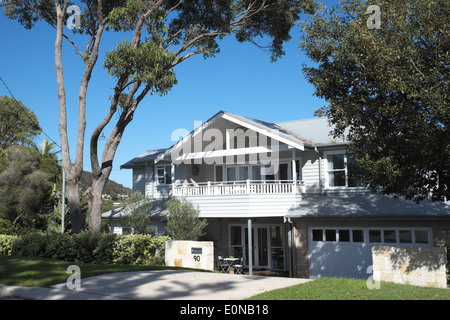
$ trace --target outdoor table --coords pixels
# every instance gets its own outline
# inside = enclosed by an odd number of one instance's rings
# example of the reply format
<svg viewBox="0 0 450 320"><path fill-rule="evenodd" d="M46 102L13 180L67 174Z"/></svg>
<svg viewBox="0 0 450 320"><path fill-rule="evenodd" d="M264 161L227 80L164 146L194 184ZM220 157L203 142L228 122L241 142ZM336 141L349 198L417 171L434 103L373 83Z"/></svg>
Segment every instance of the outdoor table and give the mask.
<svg viewBox="0 0 450 320"><path fill-rule="evenodd" d="M223 261L225 261L227 264L228 265L226 273L228 273L230 268L234 265L232 264L234 264L240 260L239 258L234 258L228 257L230 258L224 258Z"/></svg>

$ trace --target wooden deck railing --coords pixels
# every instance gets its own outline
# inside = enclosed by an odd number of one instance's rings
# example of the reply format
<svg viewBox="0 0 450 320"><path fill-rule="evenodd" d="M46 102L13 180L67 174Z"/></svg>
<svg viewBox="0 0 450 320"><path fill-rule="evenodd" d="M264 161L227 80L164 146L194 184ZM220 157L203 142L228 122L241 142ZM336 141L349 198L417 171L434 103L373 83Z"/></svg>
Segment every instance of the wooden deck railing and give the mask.
<svg viewBox="0 0 450 320"><path fill-rule="evenodd" d="M220 182L204 182L184 184L176 184L172 185L172 196L195 196L218 195L256 194L290 194L301 193L300 188L304 187L304 183L299 182L295 185L293 180L276 180L270 181L248 180L242 180L244 181Z"/></svg>

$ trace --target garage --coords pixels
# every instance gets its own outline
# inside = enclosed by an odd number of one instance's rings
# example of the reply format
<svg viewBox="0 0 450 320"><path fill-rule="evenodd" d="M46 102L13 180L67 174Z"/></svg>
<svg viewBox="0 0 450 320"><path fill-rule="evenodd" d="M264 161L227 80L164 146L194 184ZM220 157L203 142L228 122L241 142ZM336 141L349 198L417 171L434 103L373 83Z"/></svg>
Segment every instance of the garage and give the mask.
<svg viewBox="0 0 450 320"><path fill-rule="evenodd" d="M371 248L378 245L395 246L432 246L432 228L369 228L325 227L321 227L308 227L308 234L309 260L309 272L310 278L333 277L342 277L366 279L371 275L371 269L367 272L369 267L372 266L372 257Z"/></svg>

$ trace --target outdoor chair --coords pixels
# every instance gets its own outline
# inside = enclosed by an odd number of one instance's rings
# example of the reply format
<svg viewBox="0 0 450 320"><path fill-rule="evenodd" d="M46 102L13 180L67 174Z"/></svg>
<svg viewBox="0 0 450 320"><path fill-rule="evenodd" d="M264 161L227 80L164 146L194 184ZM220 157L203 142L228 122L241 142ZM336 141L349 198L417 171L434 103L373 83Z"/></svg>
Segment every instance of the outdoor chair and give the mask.
<svg viewBox="0 0 450 320"><path fill-rule="evenodd" d="M229 265L225 262L221 256L218 256L218 259L217 266L220 271L224 273L228 273Z"/></svg>
<svg viewBox="0 0 450 320"><path fill-rule="evenodd" d="M234 274L243 274L243 270L245 259L245 257L243 257L240 259L240 263L238 264L233 265L234 270Z"/></svg>

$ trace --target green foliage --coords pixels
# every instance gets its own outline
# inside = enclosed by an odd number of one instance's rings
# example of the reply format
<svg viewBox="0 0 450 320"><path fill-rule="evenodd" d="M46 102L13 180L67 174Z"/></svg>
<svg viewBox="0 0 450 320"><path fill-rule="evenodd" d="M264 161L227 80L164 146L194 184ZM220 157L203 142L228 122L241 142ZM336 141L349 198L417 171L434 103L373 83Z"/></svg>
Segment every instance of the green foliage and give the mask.
<svg viewBox="0 0 450 320"><path fill-rule="evenodd" d="M167 50L154 43L143 43L136 47L125 41L116 46L115 50L107 52L104 64L104 67L108 70L108 74L119 79L122 74L129 72L132 78L129 82L133 82L137 80L150 85L153 93L158 93L162 95L167 94L173 86L177 83L175 75L173 72L172 65L175 59L173 52Z"/></svg>
<svg viewBox="0 0 450 320"><path fill-rule="evenodd" d="M172 199L166 203L168 211L167 222L165 230L170 237L175 240L189 240L196 241L205 234L204 229L208 224L206 219L199 219L199 209L195 208L193 204L185 199L179 200Z"/></svg>
<svg viewBox="0 0 450 320"><path fill-rule="evenodd" d="M36 115L20 101L13 99L5 95L0 98L0 151L3 150L12 145L23 144L28 144L32 143L32 139L40 134L42 130L39 125Z"/></svg>
<svg viewBox="0 0 450 320"><path fill-rule="evenodd" d="M113 199L116 199L118 194L131 194L131 189L124 186L114 181L108 179L106 183L104 188L103 193L104 194L110 195ZM83 193L90 187L92 186L92 174L91 172L83 171L80 180L80 189L81 189Z"/></svg>
<svg viewBox="0 0 450 320"><path fill-rule="evenodd" d="M0 255L11 255L12 251L12 246L14 242L17 238L18 237L14 235L10 235L0 234Z"/></svg>
<svg viewBox="0 0 450 320"><path fill-rule="evenodd" d="M14 228L15 232L26 232L33 229L45 230L47 225L48 214L53 208L53 185L52 181L56 173L51 174L41 169L41 157L34 149L23 146L10 146L4 153L4 157L3 168L0 172L0 218L8 220Z"/></svg>
<svg viewBox="0 0 450 320"><path fill-rule="evenodd" d="M0 234L9 235L14 234L14 227L10 221L8 219L0 218Z"/></svg>
<svg viewBox="0 0 450 320"><path fill-rule="evenodd" d="M164 264L164 258L165 242L171 238L163 235L158 237L149 235L124 235L119 237L114 247L113 254L113 263L126 264Z"/></svg>
<svg viewBox="0 0 450 320"><path fill-rule="evenodd" d="M304 68L305 76L316 88L315 94L329 102L326 112L335 127L335 135L346 136L351 142L350 153L359 165L360 180L365 181L374 192L380 188L387 194L399 195L418 201L429 197L433 200L442 201L450 197L450 89L450 40L449 21L450 2L446 0L388 0L371 1L367 4L359 0L346 0L330 10L323 8L305 25L301 47L317 66ZM369 4L379 5L380 9L381 29L369 29L366 22L371 16L366 12Z"/></svg>
<svg viewBox="0 0 450 320"><path fill-rule="evenodd" d="M12 255L30 257L35 257L50 258L59 260L100 264L145 264L160 265L164 264L164 258L165 242L171 238L164 236L142 235L128 235L122 236L111 234L95 234L83 233L71 235L72 234L54 234L30 233L25 235L19 236L0 235L0 254Z"/></svg>
<svg viewBox="0 0 450 320"><path fill-rule="evenodd" d="M122 215L120 219L122 227L127 233L136 234L152 234L153 230L149 226L151 222L151 217L152 201L148 198L138 192L132 194L129 200L125 204L125 208L122 212L126 212L126 214Z"/></svg>

